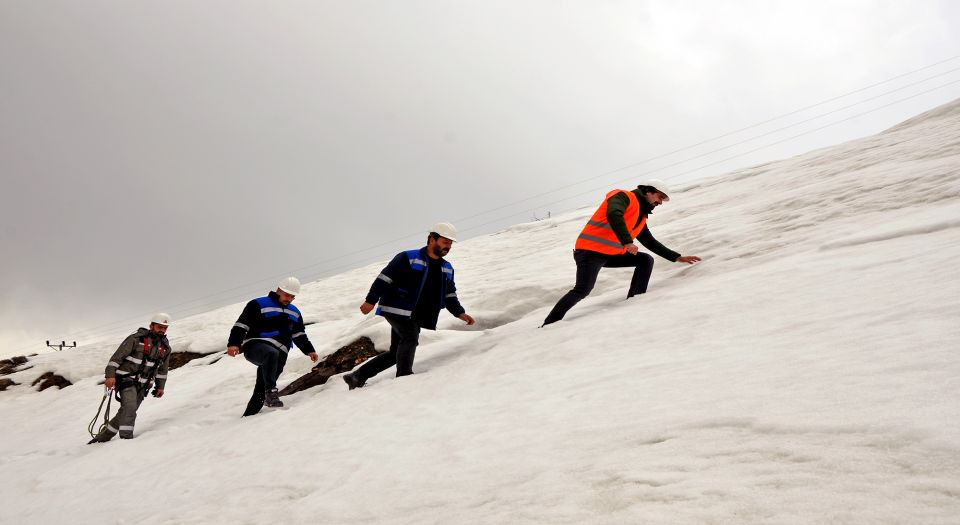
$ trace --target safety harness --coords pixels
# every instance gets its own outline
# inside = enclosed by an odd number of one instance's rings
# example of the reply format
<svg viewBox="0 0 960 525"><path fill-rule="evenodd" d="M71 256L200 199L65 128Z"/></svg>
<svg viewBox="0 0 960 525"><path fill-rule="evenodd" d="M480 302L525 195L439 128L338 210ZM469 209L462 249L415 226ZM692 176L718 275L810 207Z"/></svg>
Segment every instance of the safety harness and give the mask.
<svg viewBox="0 0 960 525"><path fill-rule="evenodd" d="M128 381L132 381L134 385L138 390L142 388L148 390L154 379L165 356L167 348L161 343L159 346L159 355L149 371L146 364L148 360L150 352L149 335L143 337L143 357L136 373L130 375ZM115 395L118 401L120 401L120 388L115 389ZM146 381L140 381L141 378L146 378ZM147 371L146 375L143 374Z"/></svg>

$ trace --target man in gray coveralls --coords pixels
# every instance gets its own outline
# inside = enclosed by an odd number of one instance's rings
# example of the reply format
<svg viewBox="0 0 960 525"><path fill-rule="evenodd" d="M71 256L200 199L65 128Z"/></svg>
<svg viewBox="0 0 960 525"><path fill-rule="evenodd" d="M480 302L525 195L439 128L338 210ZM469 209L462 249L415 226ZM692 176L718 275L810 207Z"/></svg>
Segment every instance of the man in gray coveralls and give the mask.
<svg viewBox="0 0 960 525"><path fill-rule="evenodd" d="M105 370L105 388L118 391L121 403L120 410L88 444L108 441L118 434L124 439L133 438L134 426L138 409L155 380L156 386L152 394L158 398L163 396L171 352L170 344L165 334L171 321L170 315L163 313L158 313L151 318L149 329L141 328L126 338L112 356Z"/></svg>

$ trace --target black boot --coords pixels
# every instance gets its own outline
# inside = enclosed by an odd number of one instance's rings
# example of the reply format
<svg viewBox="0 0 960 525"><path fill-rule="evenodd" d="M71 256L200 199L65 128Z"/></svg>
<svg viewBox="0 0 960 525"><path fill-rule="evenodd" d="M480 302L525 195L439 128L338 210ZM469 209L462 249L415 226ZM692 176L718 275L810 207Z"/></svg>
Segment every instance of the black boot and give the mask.
<svg viewBox="0 0 960 525"><path fill-rule="evenodd" d="M266 392L265 398L264 405L268 407L273 407L275 408L284 406L283 402L279 398L278 391L277 389L273 389Z"/></svg>
<svg viewBox="0 0 960 525"><path fill-rule="evenodd" d="M366 382L352 373L348 373L343 376L343 380L348 386L350 391L356 388L362 388Z"/></svg>
<svg viewBox="0 0 960 525"><path fill-rule="evenodd" d="M90 440L87 444L104 443L109 441L116 435L114 434L108 433L105 431L99 433Z"/></svg>

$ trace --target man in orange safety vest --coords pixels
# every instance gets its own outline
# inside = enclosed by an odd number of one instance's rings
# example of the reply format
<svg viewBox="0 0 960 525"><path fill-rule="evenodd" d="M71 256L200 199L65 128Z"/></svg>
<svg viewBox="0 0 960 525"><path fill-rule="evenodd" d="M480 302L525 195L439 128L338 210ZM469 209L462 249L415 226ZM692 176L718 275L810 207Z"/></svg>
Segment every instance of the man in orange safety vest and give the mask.
<svg viewBox="0 0 960 525"><path fill-rule="evenodd" d="M653 237L647 225L647 217L656 207L669 200L668 189L663 181L654 179L641 184L634 190L614 190L608 193L604 201L583 228L575 244L574 257L577 267L575 286L561 298L548 315L543 324L547 325L562 319L567 311L591 292L596 282L600 269L604 267L635 267L627 298L646 292L654 261L652 255L641 253L633 242L634 238L652 252L672 262L694 264L702 260L696 256L684 256L665 247Z"/></svg>

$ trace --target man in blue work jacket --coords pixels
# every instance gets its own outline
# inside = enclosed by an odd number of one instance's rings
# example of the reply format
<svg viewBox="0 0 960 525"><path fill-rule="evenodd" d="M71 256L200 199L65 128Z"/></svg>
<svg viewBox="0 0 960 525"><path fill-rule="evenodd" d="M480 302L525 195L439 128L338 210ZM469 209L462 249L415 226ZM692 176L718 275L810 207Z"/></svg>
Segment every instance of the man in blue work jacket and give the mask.
<svg viewBox="0 0 960 525"><path fill-rule="evenodd" d="M232 357L242 352L247 360L258 367L257 382L244 416L257 414L264 405L270 407L282 407L277 388L276 382L285 365L288 352L294 344L315 363L319 357L306 334L301 312L292 303L301 288L299 280L294 277L287 277L280 282L276 291L248 302L230 333L227 353Z"/></svg>
<svg viewBox="0 0 960 525"><path fill-rule="evenodd" d="M396 255L374 281L360 309L364 315L370 313L379 302L376 314L384 317L391 326L391 342L389 351L370 359L354 372L344 375L343 379L351 390L363 386L367 380L390 367L396 365L398 377L413 374L412 367L421 328L435 330L440 310L445 308L453 315L472 326L476 321L465 312L457 297L453 266L442 258L448 253L456 239L456 230L450 223L438 223L428 235L427 246L417 250L404 251Z"/></svg>

